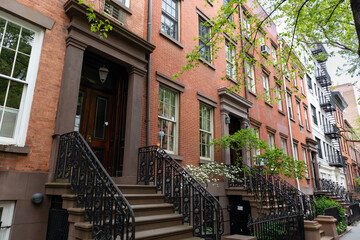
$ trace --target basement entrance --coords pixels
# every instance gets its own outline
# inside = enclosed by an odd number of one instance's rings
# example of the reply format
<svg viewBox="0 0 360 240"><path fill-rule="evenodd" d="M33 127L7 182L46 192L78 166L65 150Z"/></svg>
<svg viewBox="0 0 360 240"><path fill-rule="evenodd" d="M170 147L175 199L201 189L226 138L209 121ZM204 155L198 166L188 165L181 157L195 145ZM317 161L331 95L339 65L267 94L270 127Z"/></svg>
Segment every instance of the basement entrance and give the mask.
<svg viewBox="0 0 360 240"><path fill-rule="evenodd" d="M126 71L123 67L93 53L85 51L81 77L81 82L78 99L74 130L80 132L110 175L116 177L122 176L124 146L125 130L127 87L128 77ZM108 71L107 79L100 79L99 74L99 69Z"/></svg>
<svg viewBox="0 0 360 240"><path fill-rule="evenodd" d="M242 196L228 196L229 200L229 206L228 208L230 216L230 234L232 235L236 234L245 235L250 235L250 232L247 225L248 225L249 216L251 216L251 210L249 201L244 201L242 200Z"/></svg>

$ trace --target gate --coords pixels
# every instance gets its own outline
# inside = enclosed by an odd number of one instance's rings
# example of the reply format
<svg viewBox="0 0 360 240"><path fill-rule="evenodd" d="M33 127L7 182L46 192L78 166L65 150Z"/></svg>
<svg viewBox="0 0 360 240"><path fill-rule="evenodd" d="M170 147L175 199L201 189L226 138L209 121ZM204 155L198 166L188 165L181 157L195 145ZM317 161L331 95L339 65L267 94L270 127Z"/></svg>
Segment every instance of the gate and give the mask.
<svg viewBox="0 0 360 240"><path fill-rule="evenodd" d="M48 226L47 231L47 235L46 239L49 240L67 240L68 238L69 223L68 222L68 214L67 210L51 208L49 211Z"/></svg>

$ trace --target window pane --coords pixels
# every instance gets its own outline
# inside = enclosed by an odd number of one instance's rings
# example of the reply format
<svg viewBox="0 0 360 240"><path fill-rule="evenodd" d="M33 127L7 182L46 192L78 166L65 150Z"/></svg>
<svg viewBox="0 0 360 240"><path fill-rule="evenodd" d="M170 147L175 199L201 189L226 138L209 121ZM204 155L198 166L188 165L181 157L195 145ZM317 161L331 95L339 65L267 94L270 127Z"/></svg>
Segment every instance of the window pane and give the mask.
<svg viewBox="0 0 360 240"><path fill-rule="evenodd" d="M15 51L9 49L3 48L2 49L0 57L0 74L3 74L9 76L11 75L12 68L15 56Z"/></svg>
<svg viewBox="0 0 360 240"><path fill-rule="evenodd" d="M31 52L32 47L35 33L29 30L25 29L22 30L22 32L19 47L18 51L29 55Z"/></svg>
<svg viewBox="0 0 360 240"><path fill-rule="evenodd" d="M6 22L4 19L0 18L0 42L1 42L4 35L5 26Z"/></svg>
<svg viewBox="0 0 360 240"><path fill-rule="evenodd" d="M95 122L94 133L94 137L100 139L105 139L106 131L106 126L105 122L107 121L107 116L108 100L105 98L101 97L97 97L96 99Z"/></svg>
<svg viewBox="0 0 360 240"><path fill-rule="evenodd" d="M23 80L27 79L26 78L27 70L29 62L30 57L20 53L18 53L16 59L15 66L13 74L13 77L16 78Z"/></svg>
<svg viewBox="0 0 360 240"><path fill-rule="evenodd" d="M15 82L11 82L6 103L6 107L9 108L9 107L12 108L19 109L24 85L20 83Z"/></svg>
<svg viewBox="0 0 360 240"><path fill-rule="evenodd" d="M21 28L21 27L13 23L10 22L9 21L6 30L6 32L4 38L3 46L15 50L17 46L19 35Z"/></svg>

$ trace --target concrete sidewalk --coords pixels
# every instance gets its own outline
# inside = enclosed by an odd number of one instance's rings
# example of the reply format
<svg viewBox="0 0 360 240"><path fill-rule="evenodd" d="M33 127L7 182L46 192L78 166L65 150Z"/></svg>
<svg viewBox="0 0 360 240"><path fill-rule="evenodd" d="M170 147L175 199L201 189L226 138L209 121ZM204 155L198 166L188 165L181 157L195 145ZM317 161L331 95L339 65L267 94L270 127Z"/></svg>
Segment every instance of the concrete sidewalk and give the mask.
<svg viewBox="0 0 360 240"><path fill-rule="evenodd" d="M359 240L360 238L360 222L357 222L356 225L352 226L348 226L349 229L352 229L342 237L339 239L344 240Z"/></svg>

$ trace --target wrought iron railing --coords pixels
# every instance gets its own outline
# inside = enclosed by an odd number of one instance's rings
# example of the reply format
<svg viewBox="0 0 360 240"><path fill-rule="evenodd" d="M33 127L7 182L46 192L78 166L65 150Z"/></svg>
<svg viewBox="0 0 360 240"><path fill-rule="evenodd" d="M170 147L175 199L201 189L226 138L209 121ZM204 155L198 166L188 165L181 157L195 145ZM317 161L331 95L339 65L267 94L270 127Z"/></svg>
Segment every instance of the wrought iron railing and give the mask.
<svg viewBox="0 0 360 240"><path fill-rule="evenodd" d="M352 199L351 200L351 196L348 191L344 187L333 181L328 179L320 179L321 190L330 192L333 195L341 199L347 203L350 203Z"/></svg>
<svg viewBox="0 0 360 240"><path fill-rule="evenodd" d="M256 201L260 204L261 214L263 216L267 215L282 214L285 212L290 212L294 213L300 211L299 204L298 206L293 197L294 193L289 194L287 190L293 190L288 188L287 188L283 181L278 178L274 178L270 176L262 175L260 171L248 166L243 166L241 171L236 179L228 180L229 187L245 187L249 193L253 194Z"/></svg>
<svg viewBox="0 0 360 240"><path fill-rule="evenodd" d="M273 175L271 176L267 174L266 177L271 182L280 182L279 186L281 190L282 190L287 194L291 196L295 201L295 203L299 212L301 211L304 215L305 219L309 220L313 220L317 215L316 208L316 206L313 195L308 195L304 193L282 178L278 175Z"/></svg>
<svg viewBox="0 0 360 240"><path fill-rule="evenodd" d="M313 46L311 50L313 55L314 55L319 63L323 63L323 62L327 61L328 55L328 54L325 48L322 44L317 44Z"/></svg>
<svg viewBox="0 0 360 240"><path fill-rule="evenodd" d="M335 125L337 124L325 124L324 127L324 131L325 135L330 137L331 138L338 138L340 137L339 132L339 128Z"/></svg>
<svg viewBox="0 0 360 240"><path fill-rule="evenodd" d="M321 87L326 87L331 85L331 78L327 70L325 69L321 70L323 71L317 72L316 76L316 80L320 83Z"/></svg>
<svg viewBox="0 0 360 240"><path fill-rule="evenodd" d="M327 112L331 112L336 111L336 107L335 102L332 97L323 97L325 98L320 98L320 105L323 109L323 110Z"/></svg>
<svg viewBox="0 0 360 240"><path fill-rule="evenodd" d="M135 240L135 218L134 213L130 205L103 166L79 132L72 132L60 136L57 163L55 175L55 179L67 179L71 184L71 191L77 195L77 203L78 207L85 208L85 213L84 220L92 223L92 231L94 239L111 240L109 239Z"/></svg>
<svg viewBox="0 0 360 240"><path fill-rule="evenodd" d="M339 153L338 154L330 155L328 157L330 167L331 166L340 167L344 167L346 163L345 164L345 160L343 156Z"/></svg>
<svg viewBox="0 0 360 240"><path fill-rule="evenodd" d="M304 217L302 213L289 213L285 212L278 215L261 217L257 219L250 219L248 224L251 234L259 240L304 240L305 238L304 221Z"/></svg>
<svg viewBox="0 0 360 240"><path fill-rule="evenodd" d="M157 191L165 194L165 201L174 205L174 211L183 215L183 223L192 225L194 229L194 236L207 239L220 240L223 232L224 223L222 209L218 200L212 195L179 164L161 148L157 146L144 147L139 149L138 164L138 183L155 184Z"/></svg>

